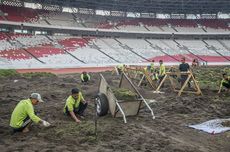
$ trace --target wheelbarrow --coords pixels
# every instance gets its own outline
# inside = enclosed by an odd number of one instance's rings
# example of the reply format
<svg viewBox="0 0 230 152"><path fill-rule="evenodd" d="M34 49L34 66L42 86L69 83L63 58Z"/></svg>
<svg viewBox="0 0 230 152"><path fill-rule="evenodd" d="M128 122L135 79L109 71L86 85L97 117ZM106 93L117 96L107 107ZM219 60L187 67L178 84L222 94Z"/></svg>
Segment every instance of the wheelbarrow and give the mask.
<svg viewBox="0 0 230 152"><path fill-rule="evenodd" d="M119 89L120 88L128 89L133 92L137 95L135 99L131 100L119 100L115 97L114 93L111 88L102 74L100 74L100 79L99 90L97 95L95 99L96 101L96 111L98 116L102 116L107 115L109 111L113 117L123 117L124 123L127 123L126 117L129 116L136 116L138 115L140 110L143 105L147 107L150 110L152 118L155 119L155 117L153 111L149 105L127 76L125 73L122 73L119 85Z"/></svg>

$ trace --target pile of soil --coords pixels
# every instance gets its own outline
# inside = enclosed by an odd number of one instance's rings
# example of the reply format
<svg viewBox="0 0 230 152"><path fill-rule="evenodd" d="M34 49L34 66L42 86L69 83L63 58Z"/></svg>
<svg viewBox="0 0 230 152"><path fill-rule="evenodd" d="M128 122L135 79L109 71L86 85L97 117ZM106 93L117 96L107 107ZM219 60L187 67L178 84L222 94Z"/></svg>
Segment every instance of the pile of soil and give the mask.
<svg viewBox="0 0 230 152"><path fill-rule="evenodd" d="M44 76L38 77L34 76L30 77L22 77L18 76L9 78L0 78L0 146L1 152L23 151L38 152L55 151L59 152L66 151L75 151L106 152L119 151L134 152L141 151L150 152L150 151L161 152L229 152L230 146L229 141L230 139L229 132L216 135L212 135L186 127L190 124L200 123L215 118L229 118L230 114L230 102L228 96L217 95L217 90L206 88L202 90L204 96L199 96L188 94L183 94L179 98L167 83L163 88L164 94L153 94L151 89L147 88L137 88L146 99L153 99L157 101L150 104L157 118L153 120L149 111L147 108L142 108L137 116L131 117L127 117L127 124L124 124L122 118L114 118L109 114L103 117L98 118L97 137L95 136L94 127L95 111L94 102L94 98L98 91L98 86L100 81L100 77L98 73L91 73L92 80L86 85L82 84L80 78L80 74L68 74L49 77ZM9 124L11 114L15 106L20 100L28 98L31 92L36 92L40 93L46 102L34 106L38 116L50 122L53 126L49 128L44 128L38 124L33 124L29 133L25 134L21 133L12 134ZM71 118L63 114L63 108L66 100L74 87L78 87L89 104L85 114L86 118L79 124L74 122ZM103 74L108 82L118 86L119 82L119 77L110 74L112 72L104 72ZM209 68L204 69L209 71Z"/></svg>

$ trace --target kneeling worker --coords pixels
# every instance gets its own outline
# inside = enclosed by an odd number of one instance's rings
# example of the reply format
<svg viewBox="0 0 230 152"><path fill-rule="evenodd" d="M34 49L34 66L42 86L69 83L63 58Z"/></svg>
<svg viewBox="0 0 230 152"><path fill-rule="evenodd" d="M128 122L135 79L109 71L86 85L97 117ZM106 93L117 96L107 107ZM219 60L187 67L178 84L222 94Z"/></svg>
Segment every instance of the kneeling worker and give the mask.
<svg viewBox="0 0 230 152"><path fill-rule="evenodd" d="M13 111L12 115L11 116L10 125L13 129L13 132L28 132L29 130L28 126L29 127L31 125L32 121L36 123L42 123L42 125L46 127L51 126L49 125L51 124L46 121L41 119L37 116L35 115L33 106L38 104L39 103L44 101L41 99L41 95L37 93L32 93L30 96L30 98L25 100L21 100L17 105Z"/></svg>
<svg viewBox="0 0 230 152"><path fill-rule="evenodd" d="M83 83L88 83L86 82L90 81L90 75L86 72L82 72L81 77L82 84Z"/></svg>
<svg viewBox="0 0 230 152"><path fill-rule="evenodd" d="M72 94L67 98L66 103L64 109L64 113L70 116L74 119L74 121L78 123L81 122L80 119L78 119L76 115L81 116L79 117L84 118L84 115L83 114L85 110L86 109L88 104L84 99L82 93L78 90L80 89L74 88L71 92Z"/></svg>
<svg viewBox="0 0 230 152"><path fill-rule="evenodd" d="M226 76L228 75L225 73L223 75L223 79L222 79L220 87L218 93L220 93L223 86L229 90L230 90L230 76Z"/></svg>

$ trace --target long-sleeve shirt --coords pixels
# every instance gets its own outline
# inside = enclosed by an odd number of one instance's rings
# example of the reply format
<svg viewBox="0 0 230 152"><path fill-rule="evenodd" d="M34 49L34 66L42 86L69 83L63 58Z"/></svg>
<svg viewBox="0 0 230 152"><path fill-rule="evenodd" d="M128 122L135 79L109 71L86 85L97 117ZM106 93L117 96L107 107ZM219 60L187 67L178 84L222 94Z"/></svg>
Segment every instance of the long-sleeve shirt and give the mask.
<svg viewBox="0 0 230 152"><path fill-rule="evenodd" d="M154 71L154 63L151 63L150 66L150 70L153 71Z"/></svg>
<svg viewBox="0 0 230 152"><path fill-rule="evenodd" d="M35 115L34 110L32 103L30 99L25 99L27 100L21 100L17 105L13 111L12 116L11 114L10 126L14 128L19 128L23 125L24 121L27 118L25 117L29 117L33 122L38 123L41 119L37 116Z"/></svg>
<svg viewBox="0 0 230 152"><path fill-rule="evenodd" d="M166 70L164 65L162 64L160 65L159 76L162 76L166 74Z"/></svg>

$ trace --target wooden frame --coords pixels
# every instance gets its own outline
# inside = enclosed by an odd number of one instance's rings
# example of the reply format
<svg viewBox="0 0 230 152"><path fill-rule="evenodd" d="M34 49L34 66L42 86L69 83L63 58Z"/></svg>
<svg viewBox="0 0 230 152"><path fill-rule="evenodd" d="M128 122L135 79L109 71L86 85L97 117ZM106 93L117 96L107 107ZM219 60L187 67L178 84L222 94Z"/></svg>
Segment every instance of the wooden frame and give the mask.
<svg viewBox="0 0 230 152"><path fill-rule="evenodd" d="M202 93L198 84L193 75L191 71L187 72L166 72L166 73L164 77L157 88L155 92L159 92L160 88L161 88L163 83L165 82L167 78L169 79L172 87L175 92L178 92L178 96L182 96L180 95L184 92L185 93L191 93L199 95L202 95ZM175 84L173 81L172 75L178 75L176 76L186 75L188 76L186 80L180 90L176 89ZM189 82L191 79L194 83L193 87L195 91L186 91L184 90L186 86Z"/></svg>
<svg viewBox="0 0 230 152"><path fill-rule="evenodd" d="M157 84L152 81L154 80L152 80L148 71L141 67L126 67L124 72L127 73L128 76L132 79L136 79L137 76L139 71L140 72L144 75L142 77L139 81L137 85L140 86L142 83L145 77L148 83L151 87L151 88L155 90L157 86ZM133 78L131 71L132 72L136 72L133 74L135 74Z"/></svg>

